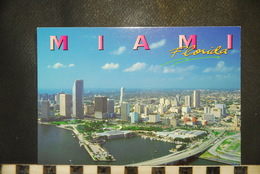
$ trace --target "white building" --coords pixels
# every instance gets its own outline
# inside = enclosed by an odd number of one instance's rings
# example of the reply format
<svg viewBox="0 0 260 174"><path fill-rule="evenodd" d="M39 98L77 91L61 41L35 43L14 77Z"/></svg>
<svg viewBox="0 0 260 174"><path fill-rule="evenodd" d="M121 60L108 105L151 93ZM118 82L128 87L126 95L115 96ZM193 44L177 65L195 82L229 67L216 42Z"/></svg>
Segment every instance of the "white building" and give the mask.
<svg viewBox="0 0 260 174"><path fill-rule="evenodd" d="M222 111L222 115L225 115L226 113L226 105L224 104L215 104L215 108L220 108Z"/></svg>
<svg viewBox="0 0 260 174"><path fill-rule="evenodd" d="M71 94L60 94L59 98L60 100L60 115L63 116L67 117L71 117L72 111L72 98Z"/></svg>
<svg viewBox="0 0 260 174"><path fill-rule="evenodd" d="M130 113L131 123L137 123L139 120L139 116L137 112L132 112Z"/></svg>
<svg viewBox="0 0 260 174"><path fill-rule="evenodd" d="M203 120L206 120L208 124L211 124L215 122L215 118L214 114L203 114Z"/></svg>
<svg viewBox="0 0 260 174"><path fill-rule="evenodd" d="M195 108L200 107L200 91L196 90L194 90L193 97L193 105Z"/></svg>
<svg viewBox="0 0 260 174"><path fill-rule="evenodd" d="M160 98L160 104L162 107L165 103L165 98Z"/></svg>
<svg viewBox="0 0 260 174"><path fill-rule="evenodd" d="M161 106L158 107L158 112L159 114L163 114L167 111L167 107Z"/></svg>
<svg viewBox="0 0 260 174"><path fill-rule="evenodd" d="M188 96L185 96L185 106L191 107L191 98L188 94Z"/></svg>
<svg viewBox="0 0 260 174"><path fill-rule="evenodd" d="M191 107L182 107L182 112L183 114L187 113L191 113Z"/></svg>
<svg viewBox="0 0 260 174"><path fill-rule="evenodd" d="M205 114L209 114L211 110L211 108L209 107L204 107L204 112Z"/></svg>
<svg viewBox="0 0 260 174"><path fill-rule="evenodd" d="M149 114L149 122L151 123L155 123L160 122L160 114Z"/></svg>
<svg viewBox="0 0 260 174"><path fill-rule="evenodd" d="M222 117L222 109L220 108L212 108L210 113L214 115L215 117L216 118L221 119Z"/></svg>
<svg viewBox="0 0 260 174"><path fill-rule="evenodd" d="M171 100L170 99L166 99L165 101L165 105L168 106L172 105L171 104Z"/></svg>
<svg viewBox="0 0 260 174"><path fill-rule="evenodd" d="M123 87L121 87L120 94L120 103L119 101L120 107L121 105L124 101L124 96L125 88Z"/></svg>
<svg viewBox="0 0 260 174"><path fill-rule="evenodd" d="M84 104L84 115L90 114L94 114L95 110L94 112L94 105L88 105Z"/></svg>

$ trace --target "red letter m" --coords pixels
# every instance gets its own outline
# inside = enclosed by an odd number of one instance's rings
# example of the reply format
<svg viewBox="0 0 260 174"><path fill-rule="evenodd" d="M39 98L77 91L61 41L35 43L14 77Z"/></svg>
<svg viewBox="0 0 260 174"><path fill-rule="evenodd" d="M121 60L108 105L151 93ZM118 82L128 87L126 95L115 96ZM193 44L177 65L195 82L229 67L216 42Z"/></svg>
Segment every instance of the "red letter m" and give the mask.
<svg viewBox="0 0 260 174"><path fill-rule="evenodd" d="M188 42L185 35L179 35L179 47L182 47L183 45L183 41L185 45L188 46L189 46L192 41L193 50L194 49L196 49L197 48L196 35L190 35L190 39L189 37Z"/></svg>
<svg viewBox="0 0 260 174"><path fill-rule="evenodd" d="M60 40L58 42L57 36L50 36L50 50L54 50L54 42L55 44L59 50L61 46L63 43L63 50L68 50L68 36L61 36Z"/></svg>

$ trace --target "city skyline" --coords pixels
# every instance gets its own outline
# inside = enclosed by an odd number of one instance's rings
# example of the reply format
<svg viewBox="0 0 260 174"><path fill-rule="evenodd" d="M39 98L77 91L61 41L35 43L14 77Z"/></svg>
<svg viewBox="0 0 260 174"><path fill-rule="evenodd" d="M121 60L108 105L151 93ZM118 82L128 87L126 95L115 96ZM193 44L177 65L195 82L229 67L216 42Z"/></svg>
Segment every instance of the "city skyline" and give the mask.
<svg viewBox="0 0 260 174"><path fill-rule="evenodd" d="M71 83L76 79L84 79L85 85L89 88L119 88L123 86L127 88L178 88L209 89L240 89L240 27L225 27L225 31L220 27L201 27L181 28L75 28L38 28L38 89L52 89L56 88L63 89L68 89ZM210 49L221 45L227 47L227 34L233 34L233 49L229 50L227 55L220 55L220 59L205 59L187 62L175 65L160 66L169 61L173 60L169 51L174 48L178 48L178 37L182 34L188 37L193 34L197 34L197 44L199 49ZM51 35L55 35L58 37L62 35L68 35L70 40L69 45L69 51L58 50L50 51L49 46L49 40ZM151 50L145 50L142 46L137 50L133 50L133 46L136 40L137 35L145 35ZM104 35L104 50L98 50L98 35ZM185 57L180 54L175 56L175 59ZM202 56L193 56L197 58Z"/></svg>

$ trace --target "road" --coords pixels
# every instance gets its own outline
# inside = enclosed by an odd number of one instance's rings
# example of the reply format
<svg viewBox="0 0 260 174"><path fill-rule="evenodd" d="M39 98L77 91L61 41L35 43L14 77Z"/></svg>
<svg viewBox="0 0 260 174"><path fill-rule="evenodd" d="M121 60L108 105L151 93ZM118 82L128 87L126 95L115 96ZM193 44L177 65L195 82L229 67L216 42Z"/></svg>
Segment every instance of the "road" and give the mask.
<svg viewBox="0 0 260 174"><path fill-rule="evenodd" d="M216 156L219 156L221 158L233 161L238 161L238 163L241 159L242 158L238 155L235 155L236 150L239 150L237 149L236 149L233 151L229 153L228 151L224 151L226 152L223 154L216 152L216 150L221 143L225 140L231 138L240 139L240 134L236 134L231 136L226 137L222 140L217 143L211 148L209 150L210 153Z"/></svg>
<svg viewBox="0 0 260 174"><path fill-rule="evenodd" d="M211 138L207 141L195 148L191 149L187 149L177 154L171 154L158 158L150 160L143 162L133 164L129 164L129 166L146 165L161 165L166 164L188 158L189 157L193 156L206 150L211 147L214 142L218 140L220 140L224 133L224 131L220 136L216 137L215 136Z"/></svg>

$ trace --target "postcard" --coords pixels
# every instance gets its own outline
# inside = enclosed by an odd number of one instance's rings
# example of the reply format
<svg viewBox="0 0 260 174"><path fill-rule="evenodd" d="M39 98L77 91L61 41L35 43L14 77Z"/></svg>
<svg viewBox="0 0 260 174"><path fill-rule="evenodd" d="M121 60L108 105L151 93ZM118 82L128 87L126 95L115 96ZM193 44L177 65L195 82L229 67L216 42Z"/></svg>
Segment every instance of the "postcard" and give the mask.
<svg viewBox="0 0 260 174"><path fill-rule="evenodd" d="M241 58L240 53L241 27L127 27L89 28L37 28L38 109L38 164L95 165L125 165L129 166L164 165L214 165L241 164Z"/></svg>

